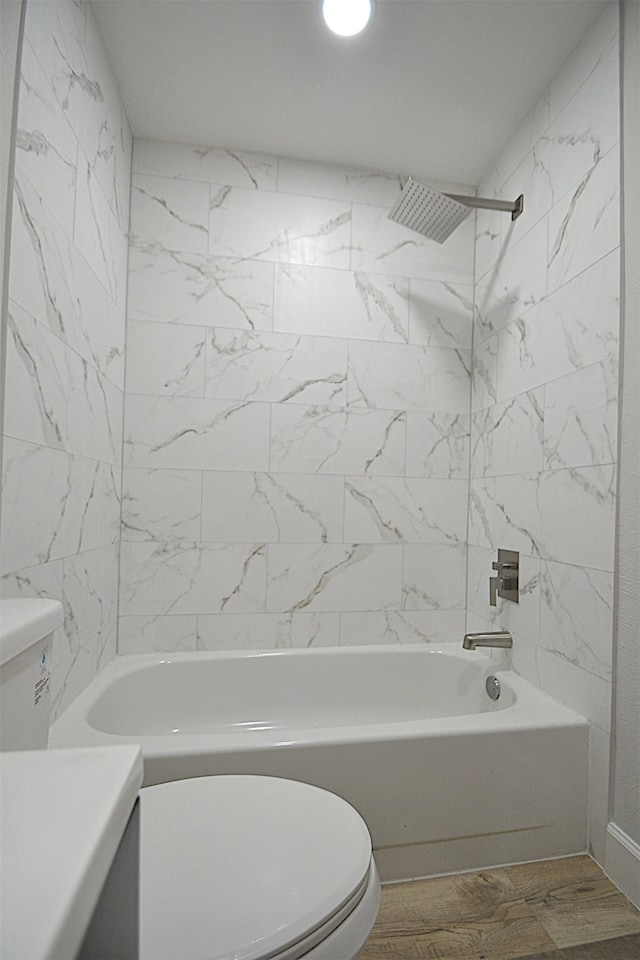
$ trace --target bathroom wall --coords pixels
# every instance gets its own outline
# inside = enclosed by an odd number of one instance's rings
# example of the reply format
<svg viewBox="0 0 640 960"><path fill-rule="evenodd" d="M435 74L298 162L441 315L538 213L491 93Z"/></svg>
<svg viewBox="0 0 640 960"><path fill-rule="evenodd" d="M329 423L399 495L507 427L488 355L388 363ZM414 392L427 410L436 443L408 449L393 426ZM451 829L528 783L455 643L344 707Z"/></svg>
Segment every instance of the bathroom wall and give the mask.
<svg viewBox="0 0 640 960"><path fill-rule="evenodd" d="M131 141L129 129L89 6L69 0L27 3L18 115L5 390L2 550L2 595L61 597L65 610L65 628L56 635L52 687L54 717L115 653L116 644L127 243Z"/></svg>
<svg viewBox="0 0 640 960"><path fill-rule="evenodd" d="M608 874L635 904L640 905L640 718L640 479L640 186L637 173L640 166L640 6L634 2L625 2L621 4L623 42L621 49L623 64L623 179L624 291L621 361L621 378L618 536L616 574L616 646L614 662L615 689L611 804L605 866Z"/></svg>
<svg viewBox="0 0 640 960"><path fill-rule="evenodd" d="M397 177L207 147L136 141L134 148L128 309L119 652L276 647L431 640L460 636L464 623L474 227L472 217L442 248L386 220L400 187Z"/></svg>
<svg viewBox="0 0 640 960"><path fill-rule="evenodd" d="M524 676L591 720L589 812L592 850L601 863L606 829L612 657L620 270L619 163L619 72L617 5L610 3L488 172L478 192L507 199L525 194L525 213L513 224L509 218L483 211L477 218L476 273L471 441L468 620L469 629L506 627L514 634L513 663ZM495 609L488 605L488 582L498 546L520 551L521 596L519 606L501 600Z"/></svg>
<svg viewBox="0 0 640 960"><path fill-rule="evenodd" d="M23 0L8 0L0 6L0 124L3 134L0 140L0 236L2 240L2 252L0 256L0 371L4 372L5 365L8 293L8 275L12 208L12 192L15 151L15 125L17 110L17 92L19 81L19 64L23 31L22 26ZM4 391L0 387L0 425L4 415ZM3 437L0 430L0 477L2 472ZM1 513L2 487L0 483L0 521Z"/></svg>

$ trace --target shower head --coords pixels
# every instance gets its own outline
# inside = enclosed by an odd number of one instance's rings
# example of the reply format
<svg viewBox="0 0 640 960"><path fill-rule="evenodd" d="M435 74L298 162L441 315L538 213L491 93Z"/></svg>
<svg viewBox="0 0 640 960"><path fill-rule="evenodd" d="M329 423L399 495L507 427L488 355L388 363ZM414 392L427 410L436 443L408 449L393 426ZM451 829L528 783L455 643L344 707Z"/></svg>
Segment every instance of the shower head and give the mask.
<svg viewBox="0 0 640 960"><path fill-rule="evenodd" d="M441 193L409 177L400 195L388 215L389 219L413 230L442 244L465 218L473 207L511 212L513 221L523 212L524 200L522 194L514 203L503 201Z"/></svg>
<svg viewBox="0 0 640 960"><path fill-rule="evenodd" d="M440 243L444 242L470 212L469 207L409 177L387 218Z"/></svg>

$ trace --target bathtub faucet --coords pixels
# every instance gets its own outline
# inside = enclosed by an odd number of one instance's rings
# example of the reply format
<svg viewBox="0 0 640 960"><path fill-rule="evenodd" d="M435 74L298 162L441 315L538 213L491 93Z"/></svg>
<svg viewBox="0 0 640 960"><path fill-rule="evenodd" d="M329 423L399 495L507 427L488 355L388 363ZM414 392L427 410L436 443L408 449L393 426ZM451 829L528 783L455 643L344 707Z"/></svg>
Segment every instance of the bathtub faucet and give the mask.
<svg viewBox="0 0 640 960"><path fill-rule="evenodd" d="M497 631L499 632L473 633L469 633L464 636L463 645L463 649L473 650L479 646L486 647L509 648L513 647L513 638L509 631Z"/></svg>

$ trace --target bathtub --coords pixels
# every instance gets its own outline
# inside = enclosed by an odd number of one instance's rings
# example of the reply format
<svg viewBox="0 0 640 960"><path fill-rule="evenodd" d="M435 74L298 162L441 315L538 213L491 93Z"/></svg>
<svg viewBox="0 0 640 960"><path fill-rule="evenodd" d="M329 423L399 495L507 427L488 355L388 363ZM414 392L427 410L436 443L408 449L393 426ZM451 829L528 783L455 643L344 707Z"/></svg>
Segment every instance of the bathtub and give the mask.
<svg viewBox="0 0 640 960"><path fill-rule="evenodd" d="M291 650L132 655L113 660L51 727L49 748L104 744L141 743L147 785L196 776L238 773L273 775L316 784L344 797L361 813L369 827L382 880L396 880L576 853L585 850L587 742L587 722L480 652L468 652L449 644L352 647ZM495 702L486 694L485 680L494 673L500 682L502 695Z"/></svg>

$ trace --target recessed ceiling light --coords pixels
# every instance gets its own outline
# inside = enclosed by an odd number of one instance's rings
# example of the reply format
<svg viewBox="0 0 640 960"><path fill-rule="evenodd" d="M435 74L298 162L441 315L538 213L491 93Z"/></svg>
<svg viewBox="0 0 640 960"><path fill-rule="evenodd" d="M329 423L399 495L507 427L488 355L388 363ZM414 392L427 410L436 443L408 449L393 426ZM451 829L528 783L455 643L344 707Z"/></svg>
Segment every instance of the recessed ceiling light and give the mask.
<svg viewBox="0 0 640 960"><path fill-rule="evenodd" d="M361 32L368 25L373 13L373 0L322 0L322 12L325 22L331 31L340 36L347 37L353 36Z"/></svg>

